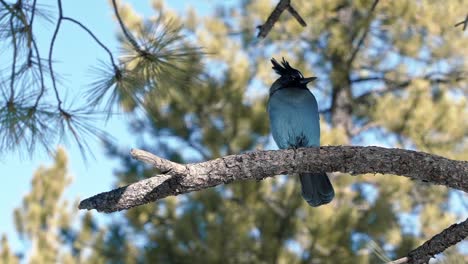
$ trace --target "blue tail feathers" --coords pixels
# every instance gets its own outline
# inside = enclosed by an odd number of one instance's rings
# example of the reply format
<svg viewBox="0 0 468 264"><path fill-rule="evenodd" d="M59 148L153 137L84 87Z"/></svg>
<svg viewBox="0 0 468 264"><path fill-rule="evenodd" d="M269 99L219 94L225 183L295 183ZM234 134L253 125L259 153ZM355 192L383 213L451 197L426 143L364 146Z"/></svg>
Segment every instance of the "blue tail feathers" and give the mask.
<svg viewBox="0 0 468 264"><path fill-rule="evenodd" d="M332 185L325 171L320 173L302 173L299 175L301 184L303 198L312 206L315 207L328 203L334 198L335 193Z"/></svg>

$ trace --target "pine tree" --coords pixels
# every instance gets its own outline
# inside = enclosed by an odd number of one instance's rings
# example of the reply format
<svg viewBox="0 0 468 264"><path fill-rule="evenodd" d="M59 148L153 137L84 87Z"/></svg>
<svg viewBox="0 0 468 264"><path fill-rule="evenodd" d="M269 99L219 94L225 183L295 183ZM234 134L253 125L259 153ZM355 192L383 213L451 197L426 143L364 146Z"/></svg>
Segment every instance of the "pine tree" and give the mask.
<svg viewBox="0 0 468 264"><path fill-rule="evenodd" d="M4 235L2 235L0 251L0 263L8 263L15 264L19 263L19 259L13 252L12 253L8 242L8 238Z"/></svg>
<svg viewBox="0 0 468 264"><path fill-rule="evenodd" d="M31 183L31 191L24 196L20 206L15 209L14 216L17 234L27 247L19 254L28 263L38 264L43 263L101 263L117 254L105 248L106 243L114 239L112 234L106 235L105 229L98 228L96 222L89 212L79 218L75 203L70 207L70 202L63 199L63 194L66 188L71 182L71 178L68 173L66 152L62 149L58 149L54 157L54 164L50 167L40 166L34 174ZM2 236L0 252L0 263L19 263L20 259L11 252L6 236Z"/></svg>

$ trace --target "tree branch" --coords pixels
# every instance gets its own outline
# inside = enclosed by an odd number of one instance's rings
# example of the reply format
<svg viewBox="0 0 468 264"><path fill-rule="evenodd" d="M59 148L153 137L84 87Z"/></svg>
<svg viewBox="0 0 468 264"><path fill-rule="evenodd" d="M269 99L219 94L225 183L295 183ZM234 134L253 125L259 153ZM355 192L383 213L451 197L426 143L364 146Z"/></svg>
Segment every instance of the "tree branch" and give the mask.
<svg viewBox="0 0 468 264"><path fill-rule="evenodd" d="M371 18L376 7L379 1L380 0L374 0L367 17L366 20L367 20L367 24L362 34L360 39L359 39L358 43L354 49L351 53L351 55L348 61L348 65L351 65L356 57L357 54L361 48L367 36L370 29Z"/></svg>
<svg viewBox="0 0 468 264"><path fill-rule="evenodd" d="M142 150L133 149L131 153L134 158L149 164L165 173L107 192L102 193L81 201L79 209L94 209L108 213L127 209L161 199L169 196L178 195L240 180L253 179L259 180L276 175L315 171L340 172L355 174L373 173L394 174L445 186L468 192L468 162L452 160L426 153L400 149L391 149L376 147L339 146L328 146L317 148L305 148L270 151L258 151L224 157L204 162L183 165L169 161Z"/></svg>
<svg viewBox="0 0 468 264"><path fill-rule="evenodd" d="M388 264L405 264L403 263L419 264L428 263L431 258L447 249L448 248L456 244L464 239L468 236L468 218L466 220L460 223L452 225L433 237L417 248L411 251L408 256L391 262Z"/></svg>
<svg viewBox="0 0 468 264"><path fill-rule="evenodd" d="M456 27L462 25L462 29L463 31L466 30L466 29L468 25L468 13L466 17L463 21L461 21L458 23L454 25Z"/></svg>
<svg viewBox="0 0 468 264"><path fill-rule="evenodd" d="M434 74L428 74L423 76L419 76L415 78L399 82L394 80L389 79L384 76L378 76L357 78L350 81L353 83L371 81L379 81L384 82L385 86L379 89L375 89L365 92L358 96L354 98L355 102L362 104L366 102L371 96L376 95L382 95L389 92L399 91L408 87L416 80L423 80L428 81L431 85L436 84L447 84L453 82L459 82L465 80L464 72L456 72L454 76L433 77Z"/></svg>
<svg viewBox="0 0 468 264"><path fill-rule="evenodd" d="M233 182L238 180L253 179L259 180L279 174L319 171L334 172L338 171L353 174L373 173L392 174L399 175L432 183L443 185L468 192L468 161L451 160L440 156L421 152L399 149L392 149L377 147L339 146L327 146L323 147L292 149L269 151L258 151L224 157L204 162L183 165L164 159L142 150L135 149L131 151L131 155L136 159L151 165L164 173L114 190L96 195L80 202L79 209L94 209L105 212L113 212L127 209L171 196L209 188L220 184ZM464 239L468 236L468 219L461 223L453 225L436 235L419 247L411 251L406 257L390 262L394 264L409 263L427 263L432 257Z"/></svg>
<svg viewBox="0 0 468 264"><path fill-rule="evenodd" d="M266 37L274 25L279 19L283 11L287 9L291 14L303 27L304 27L308 26L304 20L299 14L292 6L290 2L292 2L289 0L280 0L280 1L272 12L267 19L267 21L262 25L260 25L256 28L259 28L259 32L257 36L258 37L262 37L262 38Z"/></svg>
<svg viewBox="0 0 468 264"><path fill-rule="evenodd" d="M116 0L112 0L113 10L114 8L114 13L118 21L122 31L125 37L133 47L136 50L140 52L141 50L140 46L138 44L133 36L128 30L125 25L119 13L119 9L117 5Z"/></svg>

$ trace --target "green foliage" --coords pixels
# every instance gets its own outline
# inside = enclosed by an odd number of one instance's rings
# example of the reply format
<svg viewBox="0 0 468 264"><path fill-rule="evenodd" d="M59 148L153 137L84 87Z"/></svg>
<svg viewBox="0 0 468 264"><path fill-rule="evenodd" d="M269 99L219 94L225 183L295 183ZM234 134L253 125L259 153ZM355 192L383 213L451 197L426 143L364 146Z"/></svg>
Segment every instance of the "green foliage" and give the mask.
<svg viewBox="0 0 468 264"><path fill-rule="evenodd" d="M71 183L71 179L67 172L67 158L64 149L58 149L54 157L54 164L50 167L39 167L33 175L30 192L24 196L20 206L14 210L14 216L17 233L27 247L20 255L26 258L27 263L101 263L105 261L102 255L106 252L111 254L106 255L107 258L116 254L100 245L113 239L112 234L105 236L104 229L99 229L89 212L78 218L76 204L72 205L74 209L70 210L68 201L63 200L63 193L66 187ZM19 263L19 258L14 255L9 248L7 238L3 235L0 250L0 263Z"/></svg>
<svg viewBox="0 0 468 264"><path fill-rule="evenodd" d="M19 263L19 261L18 257L13 254L9 246L7 237L4 235L3 235L1 240L0 255L0 263L4 263L15 264Z"/></svg>

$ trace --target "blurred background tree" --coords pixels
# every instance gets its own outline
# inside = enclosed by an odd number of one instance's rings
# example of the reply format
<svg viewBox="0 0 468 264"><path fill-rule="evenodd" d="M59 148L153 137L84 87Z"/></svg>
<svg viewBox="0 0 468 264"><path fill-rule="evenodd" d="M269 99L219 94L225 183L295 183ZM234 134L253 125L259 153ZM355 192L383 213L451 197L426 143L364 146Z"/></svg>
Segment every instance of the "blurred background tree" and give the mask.
<svg viewBox="0 0 468 264"><path fill-rule="evenodd" d="M71 178L68 174L67 157L63 149L58 149L54 156L55 163L50 167L41 167L37 169L32 178L30 192L25 195L19 207L15 209L14 216L17 233L29 250L26 252L12 253L6 237L2 237L2 245L0 249L1 263L20 263L20 260L27 260L27 263L102 263L103 258L95 254L96 251L92 249L102 244L104 232L97 227L89 212L80 217L77 216L76 202L71 203L63 199L63 194L66 188L71 182Z"/></svg>
<svg viewBox="0 0 468 264"><path fill-rule="evenodd" d="M163 1L151 1L156 16L142 19L129 5L121 6L120 13L128 28L138 41L153 48L155 27L161 22L185 25L182 32L206 52L206 57L196 53L188 53L190 64L180 64L164 73L181 82L159 81L151 77L151 70L137 70L143 62L134 53L134 47L121 35L123 54L133 59L121 69L132 73L128 82L117 86L116 100L131 117L129 128L141 143L138 147L178 162L193 162L256 149L274 148L269 132L266 105L268 87L276 77L269 62L270 57L285 57L306 75L319 76L311 90L317 96L322 114L322 145L352 144L359 145L376 144L424 151L455 159L468 159L468 122L466 64L468 49L466 35L452 23L465 16L466 1L381 1L371 13L372 1L318 1L297 0L292 2L310 26L303 28L286 12L264 40L255 39L255 26L263 23L276 3L267 0L245 1L235 4L220 4L213 16L201 17L192 8L180 15L166 7ZM240 182L176 197L132 209L108 226L87 231L93 226L91 217L82 219L84 225L68 236L68 241L77 246L81 233L86 233L86 244L92 253L88 256L111 263L382 263L402 256L460 218L450 209L451 197L462 194L442 186L433 186L400 177L385 177L378 175L363 175L354 177L344 174L334 174L331 178L336 190L336 199L329 205L311 209L301 198L297 180L293 177L281 176L260 181ZM118 186L152 176L153 170L134 160L117 145L107 142L108 154L123 161L116 174ZM451 249L446 261L463 263L467 261L466 251ZM19 217L29 213L24 207L17 215L19 226L40 225L34 218ZM72 261L84 261L71 252L69 256L49 256L44 252L31 254L29 258L66 258ZM40 238L39 230L25 232L20 227L19 234L29 234L30 243ZM2 258L12 258L6 240L2 240ZM136 80L145 80L137 86L145 88L135 92L132 88ZM57 247L58 234L45 246ZM53 213L61 216L58 204Z"/></svg>

